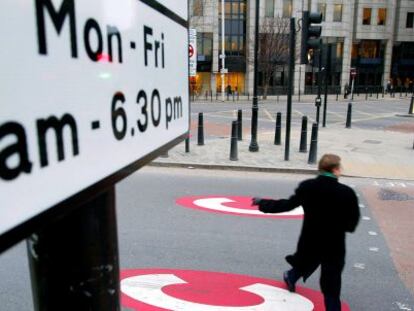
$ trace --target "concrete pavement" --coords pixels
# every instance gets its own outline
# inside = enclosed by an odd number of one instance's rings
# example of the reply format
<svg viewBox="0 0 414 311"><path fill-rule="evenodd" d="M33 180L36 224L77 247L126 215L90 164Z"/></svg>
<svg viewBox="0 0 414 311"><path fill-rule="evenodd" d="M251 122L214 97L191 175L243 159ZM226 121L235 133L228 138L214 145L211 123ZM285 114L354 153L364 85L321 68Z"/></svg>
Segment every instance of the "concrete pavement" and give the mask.
<svg viewBox="0 0 414 311"><path fill-rule="evenodd" d="M383 178L401 180L414 180L414 153L413 144L414 136L412 131L375 130L357 128L345 129L343 124L335 124L319 130L318 157L325 153L335 153L342 157L344 169L343 174L349 176L362 177ZM196 133L193 133L190 145L190 153L185 153L184 142L169 151L168 157L161 157L155 160L151 165L162 166L171 166L212 168L263 171L270 171L312 173L317 171L317 165L308 165L308 153L299 153L300 128L294 127L291 134L290 161L284 161L284 132L282 132L282 146L273 145L274 132L259 132L258 138L259 152L248 152L250 137L245 136L243 141L238 143L238 161L229 161L230 149L230 128L227 138L206 140L205 146L197 146ZM310 132L308 132L308 149L309 151ZM308 123L308 128L312 127Z"/></svg>

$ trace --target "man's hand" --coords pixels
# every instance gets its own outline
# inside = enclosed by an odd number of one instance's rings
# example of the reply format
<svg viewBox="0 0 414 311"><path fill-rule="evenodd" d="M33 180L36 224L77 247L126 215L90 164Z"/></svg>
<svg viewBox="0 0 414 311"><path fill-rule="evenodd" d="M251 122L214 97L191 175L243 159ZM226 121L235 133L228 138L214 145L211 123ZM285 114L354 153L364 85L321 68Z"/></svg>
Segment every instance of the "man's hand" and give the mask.
<svg viewBox="0 0 414 311"><path fill-rule="evenodd" d="M252 200L252 204L250 205L255 206L260 206L260 202L262 201L262 198L257 197L253 197Z"/></svg>

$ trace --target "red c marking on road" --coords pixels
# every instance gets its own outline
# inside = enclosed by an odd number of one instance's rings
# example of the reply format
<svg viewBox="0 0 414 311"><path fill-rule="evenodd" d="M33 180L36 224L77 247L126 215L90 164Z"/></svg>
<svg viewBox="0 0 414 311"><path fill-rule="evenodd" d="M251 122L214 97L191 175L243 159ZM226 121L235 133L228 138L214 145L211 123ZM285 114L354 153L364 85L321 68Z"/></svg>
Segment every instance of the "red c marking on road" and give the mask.
<svg viewBox="0 0 414 311"><path fill-rule="evenodd" d="M245 216L267 218L284 218L299 219L303 218L303 209L300 207L292 211L286 213L272 214L264 214L257 210L257 206L251 206L252 197L236 196L230 196L210 195L208 196L192 196L177 198L176 204L189 208L212 212L236 215L241 216Z"/></svg>
<svg viewBox="0 0 414 311"><path fill-rule="evenodd" d="M215 272L165 269L140 269L138 270L127 270L121 271L122 304L126 307L134 310L147 311L173 310L178 311L284 311L324 311L323 296L319 291L298 287L296 293L288 292L283 282L249 276ZM343 303L342 311L350 311L349 307Z"/></svg>

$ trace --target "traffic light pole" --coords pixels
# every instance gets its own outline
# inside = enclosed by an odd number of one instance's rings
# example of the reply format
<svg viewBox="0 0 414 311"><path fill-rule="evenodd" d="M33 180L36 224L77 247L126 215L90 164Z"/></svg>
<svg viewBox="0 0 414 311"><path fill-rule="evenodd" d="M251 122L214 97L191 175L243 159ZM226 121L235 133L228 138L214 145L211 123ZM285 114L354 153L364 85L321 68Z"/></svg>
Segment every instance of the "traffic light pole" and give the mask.
<svg viewBox="0 0 414 311"><path fill-rule="evenodd" d="M295 37L296 33L295 24L295 18L290 18L290 26L289 49L289 64L288 75L289 73L288 82L288 89L287 104L286 127L285 150L285 158L284 156L285 161L289 161L290 145L291 118L292 110L293 83L295 66Z"/></svg>

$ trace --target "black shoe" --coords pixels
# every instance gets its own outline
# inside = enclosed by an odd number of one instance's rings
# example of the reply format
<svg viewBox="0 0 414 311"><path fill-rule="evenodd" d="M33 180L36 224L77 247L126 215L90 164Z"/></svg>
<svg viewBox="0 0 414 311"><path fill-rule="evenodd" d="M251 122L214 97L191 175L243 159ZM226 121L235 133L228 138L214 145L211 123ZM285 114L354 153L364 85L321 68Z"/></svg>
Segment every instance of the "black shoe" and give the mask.
<svg viewBox="0 0 414 311"><path fill-rule="evenodd" d="M289 275L289 271L285 271L283 275L283 278L286 285L290 293L291 292L295 292L295 282L291 279Z"/></svg>

